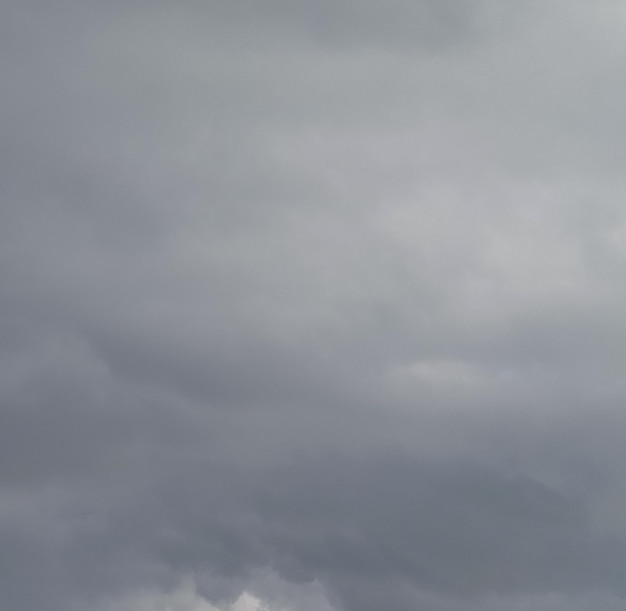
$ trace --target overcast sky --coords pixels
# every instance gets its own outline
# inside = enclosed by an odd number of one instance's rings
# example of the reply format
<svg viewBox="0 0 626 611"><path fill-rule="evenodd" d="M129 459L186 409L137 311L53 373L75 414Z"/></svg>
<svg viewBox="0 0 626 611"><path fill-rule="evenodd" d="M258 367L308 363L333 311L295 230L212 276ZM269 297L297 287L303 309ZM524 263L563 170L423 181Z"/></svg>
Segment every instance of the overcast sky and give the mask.
<svg viewBox="0 0 626 611"><path fill-rule="evenodd" d="M626 5L616 0L117 0L0 0L0 609L8 611L624 611L626 593Z"/></svg>

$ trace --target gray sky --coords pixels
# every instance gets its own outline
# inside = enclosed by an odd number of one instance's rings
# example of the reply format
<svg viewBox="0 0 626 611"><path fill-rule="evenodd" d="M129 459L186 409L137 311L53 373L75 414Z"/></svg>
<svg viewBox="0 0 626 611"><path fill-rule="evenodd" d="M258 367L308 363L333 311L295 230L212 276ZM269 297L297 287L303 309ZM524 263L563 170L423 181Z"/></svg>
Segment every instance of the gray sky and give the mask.
<svg viewBox="0 0 626 611"><path fill-rule="evenodd" d="M626 6L614 0L406 0L126 1L0 2L0 480L0 609L11 611L622 611L626 597L626 410L626 179L622 171L626 152Z"/></svg>

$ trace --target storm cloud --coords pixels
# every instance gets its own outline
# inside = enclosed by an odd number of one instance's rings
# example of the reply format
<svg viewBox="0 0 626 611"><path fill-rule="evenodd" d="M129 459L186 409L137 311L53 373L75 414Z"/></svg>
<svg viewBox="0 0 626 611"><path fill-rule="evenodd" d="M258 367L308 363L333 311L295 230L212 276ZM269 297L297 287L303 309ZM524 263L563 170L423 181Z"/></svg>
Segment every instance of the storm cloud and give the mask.
<svg viewBox="0 0 626 611"><path fill-rule="evenodd" d="M625 380L626 224L624 161L626 154L626 9L614 1L393 0L112 2L4 2L0 24L0 450L0 606L3 611L379 611L522 611L612 611L624 608L626 575Z"/></svg>

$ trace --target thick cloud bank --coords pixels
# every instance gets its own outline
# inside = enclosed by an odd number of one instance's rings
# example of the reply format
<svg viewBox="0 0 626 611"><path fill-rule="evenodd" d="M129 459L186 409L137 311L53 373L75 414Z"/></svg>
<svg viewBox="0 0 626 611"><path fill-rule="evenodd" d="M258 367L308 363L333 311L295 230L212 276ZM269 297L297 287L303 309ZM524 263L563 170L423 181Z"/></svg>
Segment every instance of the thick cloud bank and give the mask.
<svg viewBox="0 0 626 611"><path fill-rule="evenodd" d="M626 8L618 2L461 0L73 1L5 1L1 11L0 200L0 608L4 611L522 611L617 611L626 600L625 444L626 160Z"/></svg>

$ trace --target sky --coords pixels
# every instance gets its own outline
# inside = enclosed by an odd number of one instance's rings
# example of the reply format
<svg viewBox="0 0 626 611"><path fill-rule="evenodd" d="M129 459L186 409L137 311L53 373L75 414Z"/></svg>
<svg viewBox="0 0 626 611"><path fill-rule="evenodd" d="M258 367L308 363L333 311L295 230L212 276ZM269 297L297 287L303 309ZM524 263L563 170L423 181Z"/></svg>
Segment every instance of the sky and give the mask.
<svg viewBox="0 0 626 611"><path fill-rule="evenodd" d="M626 602L626 205L626 83L626 5L616 0L178 0L55 0L0 1L0 606L5 611L620 611Z"/></svg>

